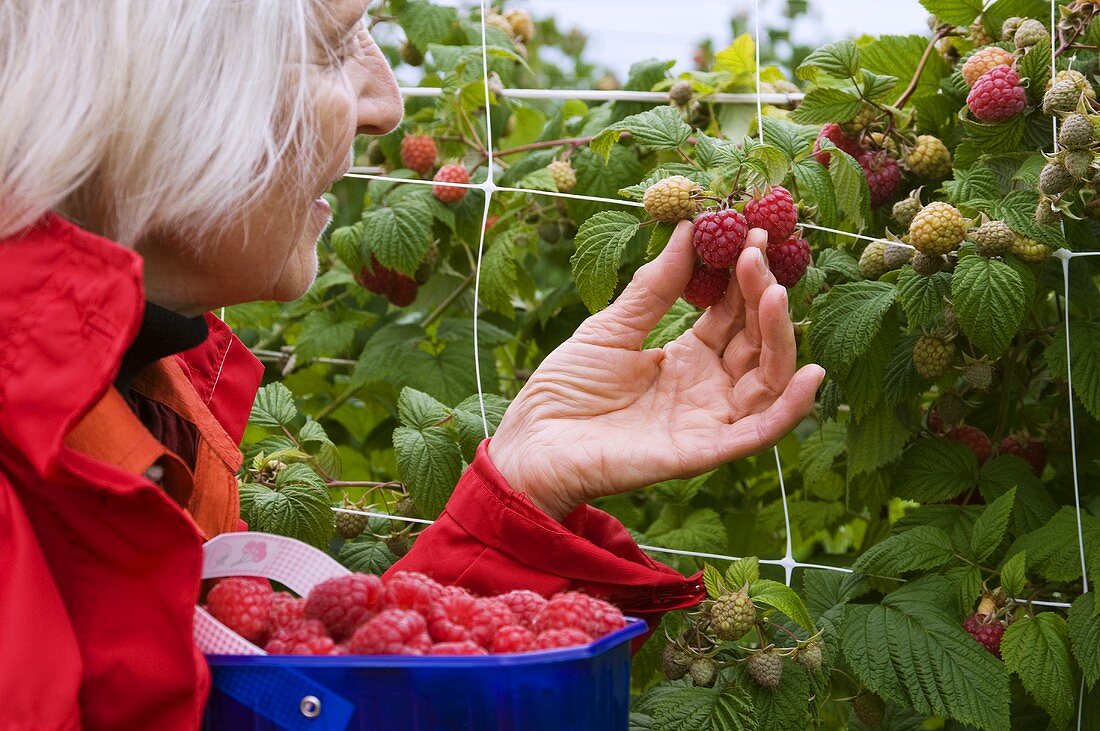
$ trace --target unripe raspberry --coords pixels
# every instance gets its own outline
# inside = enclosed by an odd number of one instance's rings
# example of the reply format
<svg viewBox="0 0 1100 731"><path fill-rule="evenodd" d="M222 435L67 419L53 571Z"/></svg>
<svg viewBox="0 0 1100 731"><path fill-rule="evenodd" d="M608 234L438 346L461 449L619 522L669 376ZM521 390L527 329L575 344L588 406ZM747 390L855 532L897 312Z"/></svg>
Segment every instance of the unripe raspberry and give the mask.
<svg viewBox="0 0 1100 731"><path fill-rule="evenodd" d="M746 661L746 670L755 683L765 689L773 691L779 687L782 677L782 660L777 654L768 650L761 650L750 655Z"/></svg>
<svg viewBox="0 0 1100 731"><path fill-rule="evenodd" d="M808 643L800 648L795 656L795 661L812 674L817 673L821 668L823 660L822 643L815 641Z"/></svg>
<svg viewBox="0 0 1100 731"><path fill-rule="evenodd" d="M433 168L438 154L436 144L433 138L423 135L408 135L401 140L401 159L404 166L421 174L425 174Z"/></svg>
<svg viewBox="0 0 1100 731"><path fill-rule="evenodd" d="M1085 114L1074 113L1067 116L1062 120L1058 138L1060 146L1070 149L1084 149L1092 147L1096 141L1095 131L1091 121Z"/></svg>
<svg viewBox="0 0 1100 731"><path fill-rule="evenodd" d="M1041 42L1050 40L1050 34L1045 24L1038 20L1030 18L1024 20L1020 23L1013 36L1013 40L1017 49L1025 49L1035 45Z"/></svg>
<svg viewBox="0 0 1100 731"><path fill-rule="evenodd" d="M720 596L711 609L711 624L718 638L725 641L735 641L740 639L754 626L756 618L756 608L749 596L739 591Z"/></svg>
<svg viewBox="0 0 1100 731"><path fill-rule="evenodd" d="M717 675L717 665L715 661L708 657L701 657L694 660L689 667L689 673L692 679L693 685L697 687L712 687L716 681Z"/></svg>
<svg viewBox="0 0 1100 731"><path fill-rule="evenodd" d="M1014 59L1011 52L996 46L987 46L976 51L968 57L967 61L962 65L961 73L967 85L972 86L985 73L996 66L1012 64Z"/></svg>
<svg viewBox="0 0 1100 731"><path fill-rule="evenodd" d="M670 643L664 648L662 662L664 673L668 680L678 680L684 677L688 673L688 669L694 657L686 650L676 645Z"/></svg>
<svg viewBox="0 0 1100 731"><path fill-rule="evenodd" d="M911 247L889 242L886 242L883 254L883 261L889 271L898 269L911 261L913 257L914 252Z"/></svg>
<svg viewBox="0 0 1100 731"><path fill-rule="evenodd" d="M401 57L404 62L412 66L420 66L424 61L424 54L413 44L407 41L401 45L400 53Z"/></svg>
<svg viewBox="0 0 1100 731"><path fill-rule="evenodd" d="M513 9L508 11L503 15L510 25L516 37L523 41L528 41L534 38L535 34L535 28L531 14L527 10L521 9Z"/></svg>
<svg viewBox="0 0 1100 731"><path fill-rule="evenodd" d="M988 221L969 234L976 246L979 254L986 257L1002 256L1008 253L1011 249L1016 237L1013 231L1003 221Z"/></svg>
<svg viewBox="0 0 1100 731"><path fill-rule="evenodd" d="M779 244L773 243L768 244L766 253L770 269L778 283L789 289L797 284L803 277L812 259L812 254L808 241L798 237L793 237Z"/></svg>
<svg viewBox="0 0 1100 731"><path fill-rule="evenodd" d="M717 269L728 268L734 266L740 254L748 233L748 225L744 216L732 208L702 213L695 219L693 229L693 244L698 255L706 265Z"/></svg>
<svg viewBox="0 0 1100 731"><path fill-rule="evenodd" d="M881 205L891 198L895 193L901 178L901 171L897 161L887 155L886 151L868 151L861 154L857 159L864 173L869 189L871 206L877 206Z"/></svg>
<svg viewBox="0 0 1100 731"><path fill-rule="evenodd" d="M577 179L575 171L569 162L564 160L554 160L548 167L556 187L559 192L569 192L575 187Z"/></svg>
<svg viewBox="0 0 1100 731"><path fill-rule="evenodd" d="M997 66L982 75L974 84L967 98L967 105L974 117L984 122L1000 122L1011 118L1022 112L1027 105L1026 91L1021 84L1017 73L1011 66Z"/></svg>
<svg viewBox="0 0 1100 731"><path fill-rule="evenodd" d="M923 276L931 276L943 270L946 263L942 255L928 254L917 251L912 258L911 264L915 272Z"/></svg>
<svg viewBox="0 0 1100 731"><path fill-rule="evenodd" d="M967 364L963 370L963 377L968 386L978 391L985 391L992 385L993 371L992 367L988 362L976 361Z"/></svg>
<svg viewBox="0 0 1100 731"><path fill-rule="evenodd" d="M1077 89L1088 99L1092 100L1096 98L1096 93L1088 79L1083 73L1074 69L1065 69L1057 72L1053 79L1048 81L1046 87L1048 90L1054 84L1065 80L1072 81Z"/></svg>
<svg viewBox="0 0 1100 731"><path fill-rule="evenodd" d="M852 120L841 124L843 131L850 136L856 137L865 129L875 121L881 113L876 107L869 103L864 102L860 110Z"/></svg>
<svg viewBox="0 0 1100 731"><path fill-rule="evenodd" d="M915 144L906 157L906 163L911 171L920 176L934 180L946 177L951 172L952 160L950 152L940 139L931 135L919 135L916 139Z"/></svg>
<svg viewBox="0 0 1100 731"><path fill-rule="evenodd" d="M462 187L456 187L445 183L469 184L470 180L468 172L462 164L447 164L440 168L433 178L434 182L443 184L433 185L433 193L437 199L445 203L453 203L461 200L466 197L469 189Z"/></svg>
<svg viewBox="0 0 1100 731"><path fill-rule="evenodd" d="M916 215L909 226L909 243L922 253L937 255L942 255L955 250L965 237L967 229L966 222L959 210L946 202L935 201L923 207Z"/></svg>
<svg viewBox="0 0 1100 731"><path fill-rule="evenodd" d="M703 264L697 263L682 296L684 300L696 307L705 309L719 302L725 294L728 287L730 276L730 269L713 269Z"/></svg>
<svg viewBox="0 0 1100 731"><path fill-rule="evenodd" d="M507 35L510 38L514 38L515 34L511 23L502 15L498 13L488 13L485 17L485 25L496 28Z"/></svg>
<svg viewBox="0 0 1100 731"><path fill-rule="evenodd" d="M1063 165L1056 163L1048 163L1043 168L1039 177L1039 189L1041 193L1051 196L1060 194L1069 189L1073 183L1073 177L1066 169Z"/></svg>
<svg viewBox="0 0 1100 731"><path fill-rule="evenodd" d="M760 228L767 231L770 243L784 241L792 235L798 223L798 213L792 196L789 191L781 186L772 186L769 191L755 194L744 206L744 216L750 228Z"/></svg>
<svg viewBox="0 0 1100 731"><path fill-rule="evenodd" d="M956 395L949 393L941 397L936 403L934 410L940 426L953 427L957 425L962 421L966 414L966 404ZM937 427L936 431L940 431Z"/></svg>
<svg viewBox="0 0 1100 731"><path fill-rule="evenodd" d="M702 189L687 177L680 175L673 175L657 182L648 187L643 196L643 202L646 212L656 220L666 222L675 222L692 217L696 210L696 203L693 196Z"/></svg>
<svg viewBox="0 0 1100 731"><path fill-rule="evenodd" d="M852 700L853 711L859 721L870 729L876 729L880 727L884 719L885 713L885 703L880 697L869 691L864 690L857 694Z"/></svg>
<svg viewBox="0 0 1100 731"><path fill-rule="evenodd" d="M1056 201L1046 196L1041 196L1036 206L1034 218L1035 222L1041 225L1056 225L1061 219L1061 212L1057 205Z"/></svg>
<svg viewBox="0 0 1100 731"><path fill-rule="evenodd" d="M1013 16L1006 19L1002 25L1000 37L1005 40L1012 40L1016 31L1024 19L1017 16Z"/></svg>
<svg viewBox="0 0 1100 731"><path fill-rule="evenodd" d="M679 107L686 107L692 100L694 93L693 87L690 81L684 80L679 80L673 84L669 91L669 98L672 103Z"/></svg>
<svg viewBox="0 0 1100 731"><path fill-rule="evenodd" d="M1062 158L1062 166L1071 177L1077 180L1091 180L1095 172L1093 165L1095 158L1092 150L1074 149L1063 151Z"/></svg>
<svg viewBox="0 0 1100 731"><path fill-rule="evenodd" d="M827 123L822 127L814 144L813 153L815 159L824 166L828 167L831 161L831 153L821 150L821 141L826 138L839 149L855 158L862 152L859 141L847 135L837 123Z"/></svg>
<svg viewBox="0 0 1100 731"><path fill-rule="evenodd" d="M873 241L864 248L859 260L859 271L864 278L870 280L876 280L890 270L885 261L886 243L881 241Z"/></svg>
<svg viewBox="0 0 1100 731"><path fill-rule="evenodd" d="M907 229L916 215L921 209L922 205L917 195L913 194L901 200L894 204L891 213L892 217L902 228Z"/></svg>
<svg viewBox="0 0 1100 731"><path fill-rule="evenodd" d="M897 157L897 145L894 138L882 132L871 132L868 136L870 143L870 149L876 151L881 150L887 152L890 157Z"/></svg>
<svg viewBox="0 0 1100 731"><path fill-rule="evenodd" d="M367 150L367 156L369 164L377 166L383 165L386 161L386 155L377 139L373 139L368 145Z"/></svg>
<svg viewBox="0 0 1100 731"><path fill-rule="evenodd" d="M1023 261L1034 263L1039 263L1047 259L1050 255L1051 251L1050 247L1045 244L1023 236L1018 236L1014 244L1012 252Z"/></svg>
<svg viewBox="0 0 1100 731"><path fill-rule="evenodd" d="M1042 102L1042 109L1046 114L1067 113L1075 111L1083 93L1076 82L1068 78L1054 83L1044 94Z"/></svg>
<svg viewBox="0 0 1100 731"><path fill-rule="evenodd" d="M985 46L994 42L995 39L986 31L983 22L979 16L968 28L967 37L974 46Z"/></svg>
<svg viewBox="0 0 1100 731"><path fill-rule="evenodd" d="M336 531L346 540L352 540L360 535L369 521L369 516L364 514L337 512L334 519ZM341 507L350 510L365 510L364 505L352 503L345 498Z"/></svg>
<svg viewBox="0 0 1100 731"><path fill-rule="evenodd" d="M929 381L937 381L948 371L954 358L955 348L954 343L931 336L925 336L921 337L914 346L913 357L914 366L921 377Z"/></svg>

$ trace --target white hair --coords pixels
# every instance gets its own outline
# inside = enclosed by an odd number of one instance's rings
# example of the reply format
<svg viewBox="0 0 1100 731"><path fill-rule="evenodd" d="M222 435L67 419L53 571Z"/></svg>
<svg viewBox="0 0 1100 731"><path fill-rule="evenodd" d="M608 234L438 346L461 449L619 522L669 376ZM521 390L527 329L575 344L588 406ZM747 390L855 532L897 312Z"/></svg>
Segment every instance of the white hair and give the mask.
<svg viewBox="0 0 1100 731"><path fill-rule="evenodd" d="M50 210L59 210L95 231L130 247L155 230L200 232L218 224L270 186L291 153L310 149L311 121L306 98L305 67L317 53L319 0L3 0L0 4L0 240L28 226Z"/></svg>

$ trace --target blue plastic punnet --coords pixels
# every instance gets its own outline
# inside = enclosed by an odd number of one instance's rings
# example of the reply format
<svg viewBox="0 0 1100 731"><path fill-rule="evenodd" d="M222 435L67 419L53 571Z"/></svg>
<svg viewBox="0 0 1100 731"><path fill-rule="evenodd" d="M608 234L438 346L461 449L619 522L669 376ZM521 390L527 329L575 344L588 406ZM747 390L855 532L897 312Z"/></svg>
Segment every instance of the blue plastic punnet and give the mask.
<svg viewBox="0 0 1100 731"><path fill-rule="evenodd" d="M645 621L629 619L627 626L586 646L519 654L468 657L208 655L213 685L202 728L206 731L624 731L628 728L631 640L647 631Z"/></svg>

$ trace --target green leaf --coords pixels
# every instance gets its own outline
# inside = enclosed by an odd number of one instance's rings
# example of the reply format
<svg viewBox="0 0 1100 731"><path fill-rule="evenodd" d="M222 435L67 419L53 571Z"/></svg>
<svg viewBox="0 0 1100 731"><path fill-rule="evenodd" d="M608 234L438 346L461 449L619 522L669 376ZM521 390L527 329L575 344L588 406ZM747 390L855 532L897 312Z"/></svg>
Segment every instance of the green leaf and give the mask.
<svg viewBox="0 0 1100 731"><path fill-rule="evenodd" d="M826 297L815 303L812 317L814 322L809 339L811 351L815 360L828 370L843 372L857 359L864 354L878 333L885 315L893 305L896 295L896 288L888 283L878 282L857 282L835 286Z"/></svg>
<svg viewBox="0 0 1100 731"><path fill-rule="evenodd" d="M1010 554L1026 550L1028 570L1038 574L1049 580L1070 582L1080 579L1082 575L1080 546L1077 525L1077 510L1072 506L1063 506L1048 523L1039 529L1017 539L1010 550ZM1100 556L1100 520L1089 515L1081 514L1082 536L1085 542L1086 557ZM1095 572L1100 565L1100 559L1093 558L1090 567Z"/></svg>
<svg viewBox="0 0 1100 731"><path fill-rule="evenodd" d="M855 159L847 153L837 150L830 150L831 163L828 170L832 180L837 200L838 210L858 229L862 229L870 217L870 194L863 169Z"/></svg>
<svg viewBox="0 0 1100 731"><path fill-rule="evenodd" d="M846 121L854 118L861 108L861 101L859 96L855 93L834 87L817 87L808 91L801 103L794 111L790 112L789 117L792 121L804 124L819 124L837 120Z"/></svg>
<svg viewBox="0 0 1100 731"><path fill-rule="evenodd" d="M446 40L457 20L457 13L454 8L442 6L423 0L413 0L401 6L396 15L409 41L421 51L427 51L430 44L441 43Z"/></svg>
<svg viewBox="0 0 1100 731"><path fill-rule="evenodd" d="M969 448L956 442L940 438L920 439L906 451L896 472L893 488L896 495L921 502L937 502L951 499L977 483L979 475L977 459Z"/></svg>
<svg viewBox="0 0 1100 731"><path fill-rule="evenodd" d="M464 459L468 462L472 461L477 448L486 437L485 424L482 418L481 401L476 393L457 405L452 412ZM484 393L485 419L488 423L490 437L495 432L510 402L505 397L490 393Z"/></svg>
<svg viewBox="0 0 1100 731"><path fill-rule="evenodd" d="M874 101L885 101L888 96L893 92L897 85L899 80L896 76L877 74L865 69L862 70L863 84L863 92L865 97Z"/></svg>
<svg viewBox="0 0 1100 731"><path fill-rule="evenodd" d="M647 247L646 253L649 258L653 258L660 254L667 245L672 235L675 230L676 224L665 222L656 223L652 228L652 232Z"/></svg>
<svg viewBox="0 0 1100 731"><path fill-rule="evenodd" d="M813 204L817 206L818 215L821 223L826 226L834 226L838 221L838 211L836 197L828 170L813 158L805 158L795 163L792 170L799 192Z"/></svg>
<svg viewBox="0 0 1100 731"><path fill-rule="evenodd" d="M704 564L703 573L703 582L709 598L715 599L727 592L729 588L726 584L720 571L719 571L709 564Z"/></svg>
<svg viewBox="0 0 1100 731"><path fill-rule="evenodd" d="M300 363L307 363L315 358L341 356L349 350L355 338L356 328L354 324L348 321L346 313L332 308L311 313L301 320L299 333L293 341L296 356Z"/></svg>
<svg viewBox="0 0 1100 731"><path fill-rule="evenodd" d="M952 291L954 308L961 326L968 339L992 357L997 357L1005 350L1018 330L1029 303L1025 287L1018 273L1010 266L1000 260L978 256L969 256L959 260L952 277Z"/></svg>
<svg viewBox="0 0 1100 731"><path fill-rule="evenodd" d="M603 156L604 160L608 160L611 148L619 139L624 132L629 132L635 142L644 147L658 150L673 149L687 142L693 129L683 121L679 112L671 106L664 105L630 116L605 128L591 141L590 146L592 150Z"/></svg>
<svg viewBox="0 0 1100 731"><path fill-rule="evenodd" d="M978 122L968 119L963 119L963 125L969 134L955 150L954 160L957 167L967 168L992 151L1009 150L1018 149L1022 140L1026 122L1026 115L1020 115L1004 122L990 124Z"/></svg>
<svg viewBox="0 0 1100 731"><path fill-rule="evenodd" d="M964 26L969 25L983 10L983 0L921 0L921 5L930 13L936 16L941 22Z"/></svg>
<svg viewBox="0 0 1100 731"><path fill-rule="evenodd" d="M816 629L801 597L792 589L784 584L769 580L760 580L753 583L750 587L750 597L754 602L772 607L786 616L811 634L816 633Z"/></svg>
<svg viewBox="0 0 1100 731"><path fill-rule="evenodd" d="M709 508L703 508L694 511L682 521L671 522L665 514L651 525L647 533L652 544L661 547L700 552L713 552L719 547L725 546L728 541L726 529L717 512Z"/></svg>
<svg viewBox="0 0 1100 731"><path fill-rule="evenodd" d="M277 474L275 490L260 486L250 486L252 493L249 503L246 519L251 529L295 538L321 549L326 548L333 531L333 517L328 490L324 481L310 468L303 464L290 464Z"/></svg>
<svg viewBox="0 0 1100 731"><path fill-rule="evenodd" d="M746 585L750 585L759 579L759 562L757 557L753 556L748 556L740 559L729 566L726 573L726 580L729 585L735 587L740 588Z"/></svg>
<svg viewBox="0 0 1100 731"><path fill-rule="evenodd" d="M1012 510L1012 521L1014 533L1020 534L1032 531L1047 523L1054 515L1058 509L1043 483L1032 473L1030 465L1021 458L1014 455L1000 455L989 460L982 466L979 484L981 493L987 502L992 502L1011 489L1016 489L1016 500Z"/></svg>
<svg viewBox="0 0 1100 731"><path fill-rule="evenodd" d="M571 259L573 275L582 300L592 313L603 309L610 301L618 282L617 271L627 244L638 231L639 222L633 215L619 211L604 211L595 215L582 224L576 236L576 250Z"/></svg>
<svg viewBox="0 0 1100 731"><path fill-rule="evenodd" d="M878 73L890 75L902 79L912 79L923 60L924 66L915 89L914 97L935 94L939 88L941 78L950 75L950 69L944 59L937 52L925 57L925 50L929 39L920 35L899 36L895 35L884 35L860 48L862 68Z"/></svg>
<svg viewBox="0 0 1100 731"><path fill-rule="evenodd" d="M678 688L667 693L658 700L653 713L653 731L756 731L757 726L755 721L753 703L742 685L731 685L723 688Z"/></svg>
<svg viewBox="0 0 1100 731"><path fill-rule="evenodd" d="M643 345L644 349L655 348L662 348L669 343L675 340L694 325L700 315L699 311L693 306L679 298L661 319L647 337Z"/></svg>
<svg viewBox="0 0 1100 731"><path fill-rule="evenodd" d="M1006 492L985 508L975 523L971 541L971 558L977 562L984 561L1000 544L1004 537L1017 491L1013 488Z"/></svg>
<svg viewBox="0 0 1100 731"><path fill-rule="evenodd" d="M257 393L250 416L250 423L259 426L273 428L289 425L296 418L298 414L293 395L286 386L279 382L275 382L261 388Z"/></svg>
<svg viewBox="0 0 1100 731"><path fill-rule="evenodd" d="M1041 102L1046 86L1051 77L1051 45L1049 40L1045 39L1030 47L1027 51L1016 63L1016 68L1021 78L1029 79L1027 86L1028 96L1033 103Z"/></svg>
<svg viewBox="0 0 1100 731"><path fill-rule="evenodd" d="M822 46L810 53L795 70L799 78L810 81L816 81L820 72L838 79L845 79L859 73L860 65L860 56L859 49L852 40L843 40Z"/></svg>
<svg viewBox="0 0 1100 731"><path fill-rule="evenodd" d="M1065 725L1073 715L1077 688L1070 662L1066 620L1054 612L1044 612L1032 617L1022 617L1009 626L1002 639L1001 650L1006 668L1019 677L1024 687L1042 708L1047 711L1058 725Z"/></svg>
<svg viewBox="0 0 1100 731"><path fill-rule="evenodd" d="M917 371L912 358L912 352L916 342L921 336L920 332L906 334L899 338L886 368L883 386L886 402L892 406L898 406L924 392L927 384Z"/></svg>
<svg viewBox="0 0 1100 731"><path fill-rule="evenodd" d="M1001 569L1001 586L1011 596L1020 596L1026 585L1026 552L1022 551L1005 561Z"/></svg>
<svg viewBox="0 0 1100 731"><path fill-rule="evenodd" d="M849 458L848 467L850 476L871 472L896 460L901 455L911 431L899 418L894 408L881 402L849 427ZM889 356L889 351L877 355L884 357ZM881 384L881 377L876 381Z"/></svg>
<svg viewBox="0 0 1100 731"><path fill-rule="evenodd" d="M1100 617L1096 600L1096 591L1091 591L1076 598L1068 611L1068 634L1074 656L1082 670L1087 684L1091 689L1100 677Z"/></svg>
<svg viewBox="0 0 1100 731"><path fill-rule="evenodd" d="M853 569L861 573L890 577L896 577L910 571L936 568L956 559L950 538L942 529L931 526L917 526L891 536L867 550L853 565Z"/></svg>
<svg viewBox="0 0 1100 731"><path fill-rule="evenodd" d="M729 46L715 53L714 72L728 72L733 78L734 83L741 82L746 82L755 78L756 74L755 43L753 36L748 33L743 33L733 40Z"/></svg>
<svg viewBox="0 0 1100 731"><path fill-rule="evenodd" d="M479 292L480 300L490 309L510 319L515 317L515 307L512 300L517 293L517 265L515 257L516 229L510 229L495 238L482 258Z"/></svg>
<svg viewBox="0 0 1100 731"><path fill-rule="evenodd" d="M1091 322L1071 321L1069 329L1069 335L1074 392L1091 416L1100 421L1100 322ZM1067 372L1066 359L1066 337L1064 328L1059 327L1045 353L1045 357L1053 373L1065 380Z"/></svg>
<svg viewBox="0 0 1100 731"><path fill-rule="evenodd" d="M845 450L847 428L842 424L830 421L825 423L818 429L810 434L801 444L799 466L805 482L808 486L814 485L830 470L837 457Z"/></svg>
<svg viewBox="0 0 1100 731"><path fill-rule="evenodd" d="M317 466L332 479L339 479L342 460L338 449L320 424L309 417L298 433L298 440L307 453L313 456Z"/></svg>
<svg viewBox="0 0 1100 731"><path fill-rule="evenodd" d="M440 425L444 421L450 417L450 411L444 404L427 394L405 386L400 392L397 404L399 419L402 425L419 429Z"/></svg>
<svg viewBox="0 0 1100 731"><path fill-rule="evenodd" d="M399 474L417 505L419 512L426 517L434 518L442 511L461 474L463 464L459 446L445 429L438 427L418 428L400 427L394 431L393 440Z"/></svg>
<svg viewBox="0 0 1100 731"><path fill-rule="evenodd" d="M772 692L757 685L743 671L738 681L740 687L748 687L753 698L757 722L756 731L786 731L811 728L810 709L811 698L814 694L807 671L785 657L782 661L782 680L779 687Z"/></svg>
<svg viewBox="0 0 1100 731"><path fill-rule="evenodd" d="M381 575L397 562L398 558L386 545L383 541L371 539L359 539L344 543L338 555L338 560L351 571Z"/></svg>
<svg viewBox="0 0 1100 731"><path fill-rule="evenodd" d="M674 61L650 58L632 64L628 72L628 78L622 89L629 91L651 91L654 86L666 78L670 68L674 65ZM636 102L616 101L611 106L609 121L616 122L634 114L642 112L652 107L652 102ZM587 191L589 188L578 188Z"/></svg>
<svg viewBox="0 0 1100 731"><path fill-rule="evenodd" d="M392 207L377 207L365 214L363 218L361 239L382 265L411 276L415 273L431 243L431 226L433 218L431 208L421 199L410 195L399 198Z"/></svg>
<svg viewBox="0 0 1100 731"><path fill-rule="evenodd" d="M939 314L943 309L945 299L949 297L951 289L951 275L945 272L940 272L928 277L917 273L910 267L905 267L899 274L897 282L898 298L905 313L909 328L912 332Z"/></svg>
<svg viewBox="0 0 1100 731"><path fill-rule="evenodd" d="M842 644L846 658L859 679L880 696L911 707L919 712L951 717L965 724L992 731L1007 728L1009 723L1009 691L1007 674L1000 662L972 639L962 628L958 620L943 609L943 598L950 590L949 584L939 576L906 585L886 596L880 605L848 605L842 625Z"/></svg>

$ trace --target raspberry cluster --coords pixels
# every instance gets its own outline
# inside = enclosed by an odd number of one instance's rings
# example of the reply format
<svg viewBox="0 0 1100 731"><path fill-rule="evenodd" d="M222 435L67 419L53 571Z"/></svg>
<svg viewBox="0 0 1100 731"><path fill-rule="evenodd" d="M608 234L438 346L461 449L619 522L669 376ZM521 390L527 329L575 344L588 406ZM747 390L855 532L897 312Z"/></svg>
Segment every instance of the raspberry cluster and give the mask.
<svg viewBox="0 0 1100 731"><path fill-rule="evenodd" d="M483 655L493 653L515 653L584 645L624 627L626 621L619 609L602 600L580 592L562 592L548 599L530 591L519 590L493 597L480 597L458 587L444 586L423 573L396 572L384 579L372 574L355 573L322 581L304 599L273 590L266 581L243 578L222 579L208 594L206 609L219 621L271 654L328 655L366 654L411 655Z"/></svg>
<svg viewBox="0 0 1100 731"><path fill-rule="evenodd" d="M370 266L364 266L356 277L356 281L367 290L384 296L393 304L400 307L408 306L415 300L418 293L418 285L416 281L406 275L381 265L372 254Z"/></svg>

